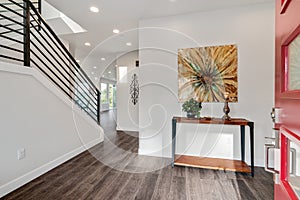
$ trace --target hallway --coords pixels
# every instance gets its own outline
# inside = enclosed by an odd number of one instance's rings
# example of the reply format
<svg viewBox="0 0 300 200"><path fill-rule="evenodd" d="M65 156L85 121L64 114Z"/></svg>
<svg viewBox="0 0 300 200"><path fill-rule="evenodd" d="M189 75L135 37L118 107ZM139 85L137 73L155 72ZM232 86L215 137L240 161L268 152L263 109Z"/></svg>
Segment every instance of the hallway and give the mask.
<svg viewBox="0 0 300 200"><path fill-rule="evenodd" d="M226 199L230 200L237 199L249 199L269 200L273 199L273 183L272 174L265 172L263 168L256 168L256 173L254 179L248 174L183 167L176 167L172 169L170 165L170 159L141 156L137 155L138 149L138 133L116 132L115 128L116 126L113 111L101 113L101 124L105 131L105 141L77 156L60 166L54 169L4 197L5 200L11 199L16 200L39 199L94 199L105 200L118 199L122 200L131 199L140 199L144 200L155 199L168 199L172 200L183 199Z"/></svg>

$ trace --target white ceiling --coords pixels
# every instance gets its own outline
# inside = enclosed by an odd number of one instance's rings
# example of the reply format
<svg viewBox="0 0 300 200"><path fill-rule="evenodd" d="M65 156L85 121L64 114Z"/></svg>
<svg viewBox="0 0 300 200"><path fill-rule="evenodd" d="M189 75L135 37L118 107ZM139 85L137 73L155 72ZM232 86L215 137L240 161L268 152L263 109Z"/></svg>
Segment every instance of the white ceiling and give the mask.
<svg viewBox="0 0 300 200"><path fill-rule="evenodd" d="M202 12L206 11L236 7L262 3L272 2L275 0L45 0L61 12L81 26L86 32L59 35L64 39L70 42L70 47L76 59L80 60L80 64L85 70L88 75L95 84L99 86L100 77L116 80L116 72L115 68L116 62L116 57L124 52L129 52L138 49L138 25L140 19L144 19L161 17L198 12ZM100 13L92 13L89 8L93 6L99 7ZM120 30L120 34L115 34L111 31L116 28ZM133 46L126 46L126 42L131 42ZM92 44L90 46L85 46L86 41ZM101 60L102 56L106 58L105 61Z"/></svg>
<svg viewBox="0 0 300 200"><path fill-rule="evenodd" d="M64 35L63 38L69 41L71 45L75 50L75 55L78 59L83 60L87 56L89 52L97 46L101 46L97 51L101 54L126 51L138 48L138 36L137 31L127 31L138 27L138 22L140 19L161 17L166 16L190 13L192 12L214 10L260 3L271 2L275 0L62 0L45 0L83 27L87 32L75 34ZM90 6L95 6L99 8L100 12L98 13L92 13L89 9ZM112 33L113 28L119 29L122 33L117 36ZM131 47L125 46L126 42L130 42L133 44ZM86 42L90 42L92 46L88 47L83 44ZM106 42L100 43L106 40Z"/></svg>

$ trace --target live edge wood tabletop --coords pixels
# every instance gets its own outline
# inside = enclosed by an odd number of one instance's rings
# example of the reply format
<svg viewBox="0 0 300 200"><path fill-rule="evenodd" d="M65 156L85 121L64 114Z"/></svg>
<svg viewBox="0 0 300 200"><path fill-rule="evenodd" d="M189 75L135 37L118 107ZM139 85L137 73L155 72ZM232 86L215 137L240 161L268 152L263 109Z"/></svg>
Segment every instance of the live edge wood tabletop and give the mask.
<svg viewBox="0 0 300 200"><path fill-rule="evenodd" d="M225 120L221 118L194 118L180 117L174 116L172 119L172 168L174 165L195 167L204 168L215 169L226 170L242 172L251 172L252 178L254 175L254 122L250 121L246 119L238 118L232 118L229 120ZM185 123L200 124L231 125L235 125L240 126L241 142L241 161L235 160L214 158L208 158L192 156L179 155L175 155L176 141L176 127L177 123ZM245 162L245 126L249 126L250 142L250 148L251 170Z"/></svg>

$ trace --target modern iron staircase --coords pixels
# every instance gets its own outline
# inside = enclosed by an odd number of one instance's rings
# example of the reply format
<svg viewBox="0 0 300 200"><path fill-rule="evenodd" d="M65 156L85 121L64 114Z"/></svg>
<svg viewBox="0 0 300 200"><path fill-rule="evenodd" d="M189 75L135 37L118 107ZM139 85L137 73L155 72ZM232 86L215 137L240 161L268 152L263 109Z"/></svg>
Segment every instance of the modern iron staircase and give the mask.
<svg viewBox="0 0 300 200"><path fill-rule="evenodd" d="M1 0L0 5L0 60L3 60L16 63L21 63L25 66L29 67L33 67L37 69L50 80L73 101L92 118L99 124L100 122L100 92L79 65L63 43L43 18L41 15L41 0Z"/></svg>

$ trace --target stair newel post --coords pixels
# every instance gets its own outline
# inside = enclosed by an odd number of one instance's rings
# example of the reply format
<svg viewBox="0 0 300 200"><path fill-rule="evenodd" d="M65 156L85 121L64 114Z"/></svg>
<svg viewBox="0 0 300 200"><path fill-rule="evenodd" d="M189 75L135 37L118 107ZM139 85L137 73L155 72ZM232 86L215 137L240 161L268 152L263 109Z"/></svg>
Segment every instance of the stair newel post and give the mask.
<svg viewBox="0 0 300 200"><path fill-rule="evenodd" d="M101 96L101 92L99 90L95 90L97 91L97 121L100 126L100 110Z"/></svg>
<svg viewBox="0 0 300 200"><path fill-rule="evenodd" d="M23 51L24 53L24 66L30 66L30 4L29 0L24 0L24 8L25 6L24 13L24 47Z"/></svg>

